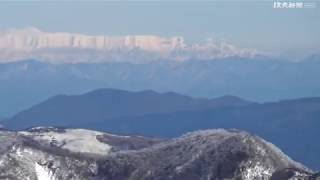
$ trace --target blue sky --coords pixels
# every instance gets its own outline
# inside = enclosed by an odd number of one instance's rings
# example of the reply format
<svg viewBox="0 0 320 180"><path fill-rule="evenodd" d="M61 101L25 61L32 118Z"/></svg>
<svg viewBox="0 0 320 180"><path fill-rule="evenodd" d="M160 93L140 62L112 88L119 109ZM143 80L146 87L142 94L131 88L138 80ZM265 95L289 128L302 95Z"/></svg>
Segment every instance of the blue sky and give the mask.
<svg viewBox="0 0 320 180"><path fill-rule="evenodd" d="M171 36L178 35L183 36L189 41L199 41L210 38L228 41L242 47L256 48L277 53L291 54L293 53L300 54L319 53L320 41L320 1L316 2L318 7L311 9L273 9L273 1L263 1L259 2L249 1L177 1L171 2L167 1L163 2L157 1L125 1L113 2L109 1L81 2L34 2L0 2L0 29L15 28L20 28L34 26L44 31L57 32L75 32L96 35L96 34L111 35L144 34L151 34L165 36Z"/></svg>

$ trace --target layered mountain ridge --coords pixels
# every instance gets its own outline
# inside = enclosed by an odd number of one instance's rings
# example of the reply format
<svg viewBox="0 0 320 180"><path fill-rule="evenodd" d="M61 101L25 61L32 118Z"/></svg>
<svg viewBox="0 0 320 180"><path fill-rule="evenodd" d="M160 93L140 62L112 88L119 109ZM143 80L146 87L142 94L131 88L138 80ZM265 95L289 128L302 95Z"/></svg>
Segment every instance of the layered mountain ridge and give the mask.
<svg viewBox="0 0 320 180"><path fill-rule="evenodd" d="M235 128L245 130L256 134L272 142L282 149L287 154L312 168L319 169L319 155L320 147L318 143L315 143L314 138L319 136L320 99L317 97L303 98L291 100L287 100L265 103L256 103L248 101L232 96L225 96L218 98L206 99L208 98L194 98L176 93L160 93L153 91L128 91L112 89L100 89L95 91L90 92L80 95L58 95L21 112L10 118L1 122L6 128L21 130L33 126L57 126L79 128L87 128L100 131L108 131L113 133L138 134L161 137L176 137L187 132L201 129L212 128Z"/></svg>

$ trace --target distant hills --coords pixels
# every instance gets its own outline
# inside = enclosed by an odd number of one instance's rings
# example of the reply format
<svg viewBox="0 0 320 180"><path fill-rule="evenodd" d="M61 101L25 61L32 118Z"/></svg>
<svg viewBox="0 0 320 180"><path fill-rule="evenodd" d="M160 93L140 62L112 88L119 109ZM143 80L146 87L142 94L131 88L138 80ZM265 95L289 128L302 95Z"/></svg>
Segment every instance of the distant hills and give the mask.
<svg viewBox="0 0 320 180"><path fill-rule="evenodd" d="M281 59L261 58L250 59L235 57L210 60L202 60L196 59L182 62L161 60L147 63L128 63L124 62L102 63L83 63L53 64L41 62L41 59L7 63L0 63L0 116L9 117L24 109L28 108L53 96L59 94L80 94L100 88L109 88L122 89L130 91L136 91L150 89L160 92L165 92L172 91L191 96L212 98L230 94L250 100L262 102L303 97L309 97L320 96L320 82L319 78L320 66L320 56L313 56L299 62L294 62Z"/></svg>
<svg viewBox="0 0 320 180"><path fill-rule="evenodd" d="M7 121L10 128L21 129L39 125L50 126L78 126L84 124L88 124L103 121L107 119L142 116L146 115L168 113L174 113L188 111L196 111L216 108L242 106L251 103L247 101L233 96L225 96L213 99L199 98L193 98L172 92L164 93L158 93L154 91L143 91L131 92L122 90L110 89L100 89L81 95L76 95L72 96L62 95L55 96L43 102L17 114Z"/></svg>
<svg viewBox="0 0 320 180"><path fill-rule="evenodd" d="M226 96L212 99L198 98L193 98L175 93L159 93L152 91L138 91L134 92L112 89L101 89L80 95L71 96L61 95L55 96L43 102L17 114L10 119L2 123L8 128L19 129L26 128L32 126L58 126L87 128L125 134L131 134L131 133L163 137L174 137L193 130L212 128L235 128L244 130L255 133L280 147L284 152L297 160L302 162L310 167L320 169L320 145L315 138L320 137L320 98L316 97L287 100L265 103L257 103L251 102L232 96Z"/></svg>

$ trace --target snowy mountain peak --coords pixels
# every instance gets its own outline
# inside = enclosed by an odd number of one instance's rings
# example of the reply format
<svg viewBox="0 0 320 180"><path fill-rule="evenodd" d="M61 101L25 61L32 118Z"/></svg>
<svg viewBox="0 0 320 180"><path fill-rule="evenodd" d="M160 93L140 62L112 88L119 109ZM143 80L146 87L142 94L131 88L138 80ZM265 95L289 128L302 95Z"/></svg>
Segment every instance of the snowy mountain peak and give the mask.
<svg viewBox="0 0 320 180"><path fill-rule="evenodd" d="M34 49L57 48L82 48L87 49L108 50L129 49L138 48L149 51L169 51L176 48L181 48L185 46L183 42L183 37L178 37L166 38L150 35L138 35L134 36L132 35L115 37L111 36L91 36L82 34L78 34L57 32L53 33L49 32L44 32L34 27L29 27L22 29L12 29L5 31L1 33L0 42L1 48L6 49Z"/></svg>
<svg viewBox="0 0 320 180"><path fill-rule="evenodd" d="M29 27L22 29L11 29L0 32L0 62L24 59L29 58L39 59L56 63L67 63L74 62L75 58L77 62L90 62L123 61L136 62L138 58L141 61L146 61L162 59L178 60L199 59L211 59L231 57L235 56L242 57L252 57L256 55L258 51L251 49L237 48L236 46L224 42L220 43L209 41L202 43L187 44L184 38L179 36L167 37L163 37L152 35L140 35L112 36L98 35L94 36L76 33L52 32L45 32L33 27Z"/></svg>

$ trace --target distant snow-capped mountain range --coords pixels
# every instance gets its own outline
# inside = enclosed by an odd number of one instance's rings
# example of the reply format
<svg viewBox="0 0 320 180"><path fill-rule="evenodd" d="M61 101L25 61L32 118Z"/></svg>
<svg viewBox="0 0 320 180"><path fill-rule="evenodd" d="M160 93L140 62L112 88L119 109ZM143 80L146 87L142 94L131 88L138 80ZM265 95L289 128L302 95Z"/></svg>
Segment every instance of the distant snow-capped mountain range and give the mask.
<svg viewBox="0 0 320 180"><path fill-rule="evenodd" d="M95 62L122 61L144 62L146 61L163 59L183 61L190 59L212 59L232 57L254 57L260 53L254 49L240 48L225 42L213 42L211 39L203 43L186 43L183 37L176 36L168 38L150 35L106 36L93 36L81 34L56 32L54 33L44 32L36 28L26 28L24 29L11 29L0 32L0 62L17 61L15 60L30 58L43 59L41 60L57 63Z"/></svg>

